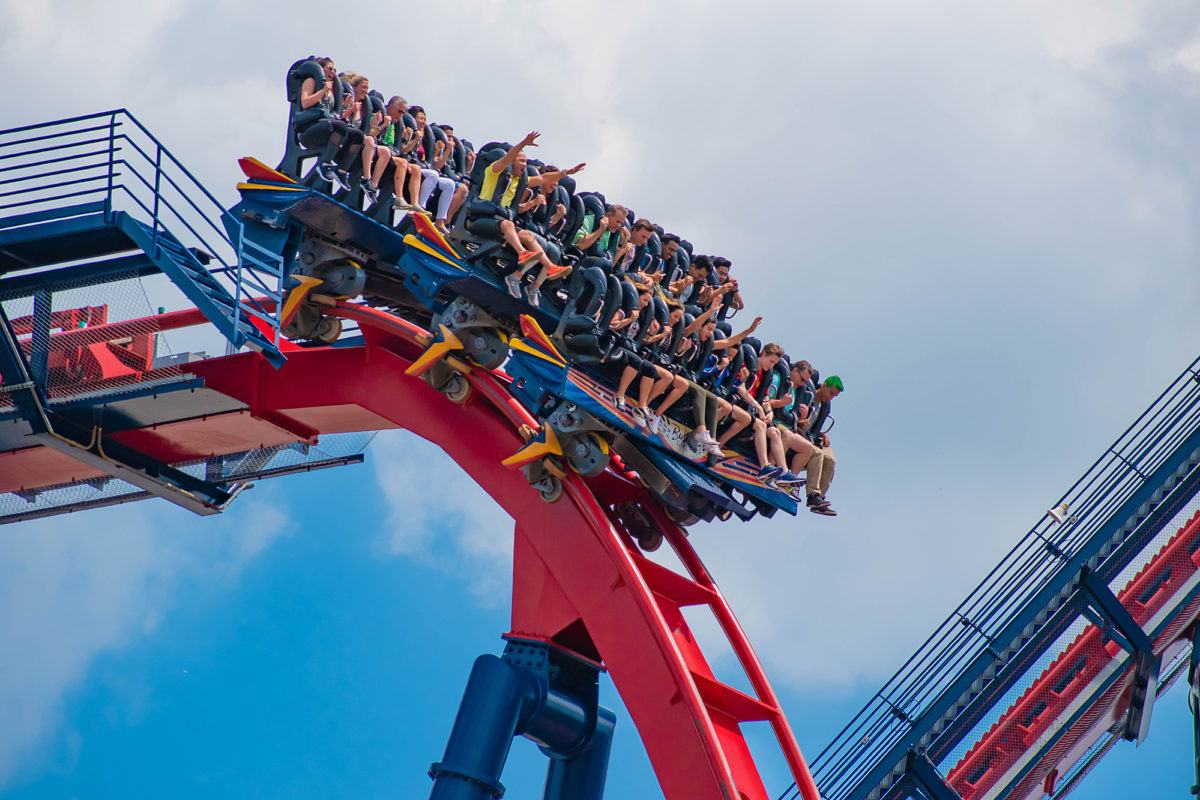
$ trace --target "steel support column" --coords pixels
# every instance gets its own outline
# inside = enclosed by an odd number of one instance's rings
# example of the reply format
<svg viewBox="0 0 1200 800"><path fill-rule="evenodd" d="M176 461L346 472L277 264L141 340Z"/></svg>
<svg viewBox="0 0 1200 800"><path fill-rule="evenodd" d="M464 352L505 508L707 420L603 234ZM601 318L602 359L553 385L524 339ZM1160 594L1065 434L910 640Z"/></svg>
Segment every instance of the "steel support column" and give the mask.
<svg viewBox="0 0 1200 800"><path fill-rule="evenodd" d="M1081 593L1087 601L1083 613L1099 627L1107 632L1121 647L1135 657L1136 671L1123 738L1141 743L1148 734L1152 710L1156 697L1162 657L1154 653L1153 642L1108 586L1086 567L1081 574Z"/></svg>
<svg viewBox="0 0 1200 800"><path fill-rule="evenodd" d="M510 641L502 658L484 654L475 661L442 761L432 764L429 773L434 782L430 800L491 800L502 797L505 791L500 779L513 739L519 735L533 740L550 759L543 800L602 800L615 720L614 713L598 705L598 674L595 668L542 643Z"/></svg>
<svg viewBox="0 0 1200 800"><path fill-rule="evenodd" d="M948 784L925 753L910 752L907 761L906 770L913 782L917 784L916 788L929 800L962 800L961 796Z"/></svg>

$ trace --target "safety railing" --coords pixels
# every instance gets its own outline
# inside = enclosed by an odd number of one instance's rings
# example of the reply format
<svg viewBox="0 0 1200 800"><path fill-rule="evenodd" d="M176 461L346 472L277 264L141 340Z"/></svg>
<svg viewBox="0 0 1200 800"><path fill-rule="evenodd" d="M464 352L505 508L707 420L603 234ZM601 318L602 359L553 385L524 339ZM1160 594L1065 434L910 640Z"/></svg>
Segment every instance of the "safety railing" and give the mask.
<svg viewBox="0 0 1200 800"><path fill-rule="evenodd" d="M0 130L0 229L8 217L39 221L102 212L107 220L115 211L123 211L151 228L154 248L165 247L179 253L180 245L197 248L211 257L206 270L225 286L236 301L232 319L235 331L243 327L243 317L257 319L272 333L274 345L279 346L279 317L270 309L280 308L284 276L282 258L244 238L243 226L139 120L122 109ZM260 303L259 298L271 300L272 304Z"/></svg>
<svg viewBox="0 0 1200 800"><path fill-rule="evenodd" d="M943 750L956 721L1014 659L1014 654L1034 640L1036 629L1069 602L1080 566L1100 567L1107 582L1135 562L1157 530L1139 531L1139 527L1162 526L1195 491L1195 470L1200 453L1200 362L1198 358L1181 374L1058 501L1068 503L1069 515L1062 524L1047 514L1032 528L814 760L813 771L825 800L862 800L902 767L907 751L943 737L938 746ZM779 797L794 798L794 789L788 788Z"/></svg>

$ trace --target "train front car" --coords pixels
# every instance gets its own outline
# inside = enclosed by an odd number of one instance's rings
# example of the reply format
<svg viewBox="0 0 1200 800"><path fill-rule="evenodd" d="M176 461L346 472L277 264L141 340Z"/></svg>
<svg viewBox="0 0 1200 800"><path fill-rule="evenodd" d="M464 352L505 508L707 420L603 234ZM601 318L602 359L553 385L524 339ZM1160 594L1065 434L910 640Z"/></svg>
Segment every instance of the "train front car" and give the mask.
<svg viewBox="0 0 1200 800"><path fill-rule="evenodd" d="M322 309L332 300L363 298L369 305L387 309L434 332L444 328L453 334L461 353L488 370L499 366L506 359L508 334L516 329L516 315L539 312L505 292L497 279L472 268L423 215L411 214L394 229L322 192L299 183L251 158L239 161L248 180L237 185L242 199L230 213L244 225L244 240L254 247L283 256L289 283L283 312L286 335L295 339L333 341L331 318ZM554 318L543 312L544 322L552 323Z"/></svg>

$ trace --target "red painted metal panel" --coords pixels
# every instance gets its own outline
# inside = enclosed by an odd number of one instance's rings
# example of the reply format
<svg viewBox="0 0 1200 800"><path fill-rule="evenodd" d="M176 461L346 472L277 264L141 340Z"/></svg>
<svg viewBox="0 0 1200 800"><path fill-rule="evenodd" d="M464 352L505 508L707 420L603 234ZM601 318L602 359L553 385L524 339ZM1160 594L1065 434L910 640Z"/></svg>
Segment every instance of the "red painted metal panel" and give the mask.
<svg viewBox="0 0 1200 800"><path fill-rule="evenodd" d="M615 526L585 480L572 473L565 478L563 499L546 504L519 472L502 468L500 461L523 446L518 427L538 424L504 387L502 377L477 369L471 372L472 398L459 406L404 370L419 351L420 328L376 310L343 304L334 312L361 323L367 346L292 350L286 363L275 371L258 354L246 353L189 364L184 369L204 378L206 385L243 403L250 409L120 433L122 441L170 461L296 440L296 424L320 433L402 426L438 445L515 519L513 634L549 639L570 627L589 639L614 681L640 733L665 795L673 800L769 800L737 721L713 707L741 716L769 716L807 800L818 797L773 693L724 600L676 525L659 510L656 518L692 573L691 580L649 563L633 550L628 535ZM718 684L675 603L697 603L712 606L750 675L758 700ZM656 508L656 500L626 477L615 474L596 483L603 493ZM707 706L694 674L709 694Z"/></svg>

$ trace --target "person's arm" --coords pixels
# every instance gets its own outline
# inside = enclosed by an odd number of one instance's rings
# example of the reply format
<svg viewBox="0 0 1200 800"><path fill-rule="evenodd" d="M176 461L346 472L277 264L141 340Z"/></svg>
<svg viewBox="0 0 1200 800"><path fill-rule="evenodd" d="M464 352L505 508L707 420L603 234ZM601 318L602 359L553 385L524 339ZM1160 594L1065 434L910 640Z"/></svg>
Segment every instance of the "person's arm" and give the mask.
<svg viewBox="0 0 1200 800"><path fill-rule="evenodd" d="M432 162L432 168L436 171L440 172L449 160L453 150L452 144L448 142L436 141L434 149L434 156Z"/></svg>
<svg viewBox="0 0 1200 800"><path fill-rule="evenodd" d="M583 236L577 235L574 245L580 250L585 252L594 245L607 228L607 216L603 216L595 224L595 228Z"/></svg>
<svg viewBox="0 0 1200 800"><path fill-rule="evenodd" d="M534 186L552 187L558 183L564 177L576 174L584 169L587 164L581 163L573 167L566 170L562 170L547 172L529 178L529 185Z"/></svg>
<svg viewBox="0 0 1200 800"><path fill-rule="evenodd" d="M543 195L537 193L533 193L528 201L523 202L518 205L518 213L523 214L545 203L545 199Z"/></svg>
<svg viewBox="0 0 1200 800"><path fill-rule="evenodd" d="M499 159L488 168L497 173L502 172L514 164L519 154L527 147L537 147L536 140L541 133L533 131L525 136L519 143L512 147Z"/></svg>
<svg viewBox="0 0 1200 800"><path fill-rule="evenodd" d="M762 406L750 393L745 387L744 383L739 381L737 387L736 391L739 397L746 403L748 407L756 410L761 417L766 417L766 411Z"/></svg>
<svg viewBox="0 0 1200 800"><path fill-rule="evenodd" d="M709 305L708 309L699 316L694 319L684 330L684 335L689 336L697 330L704 324L710 320L719 308L719 304L714 303ZM714 341L714 348L717 346Z"/></svg>
<svg viewBox="0 0 1200 800"><path fill-rule="evenodd" d="M684 275L667 285L671 294L677 297L681 296L682 292L688 288L694 280L690 275Z"/></svg>
<svg viewBox="0 0 1200 800"><path fill-rule="evenodd" d="M325 81L321 89L316 89L316 81L312 78L307 78L302 82L301 93L301 108L308 109L316 105L331 91L332 85L331 81Z"/></svg>
<svg viewBox="0 0 1200 800"><path fill-rule="evenodd" d="M567 214L567 209L565 205L561 203L558 203L554 211L551 215L549 221L549 225L552 227L558 224Z"/></svg>
<svg viewBox="0 0 1200 800"><path fill-rule="evenodd" d="M762 317L758 315L746 329L726 339L714 343L714 348L720 347L725 348L740 344L746 337L752 334L763 321Z"/></svg>

